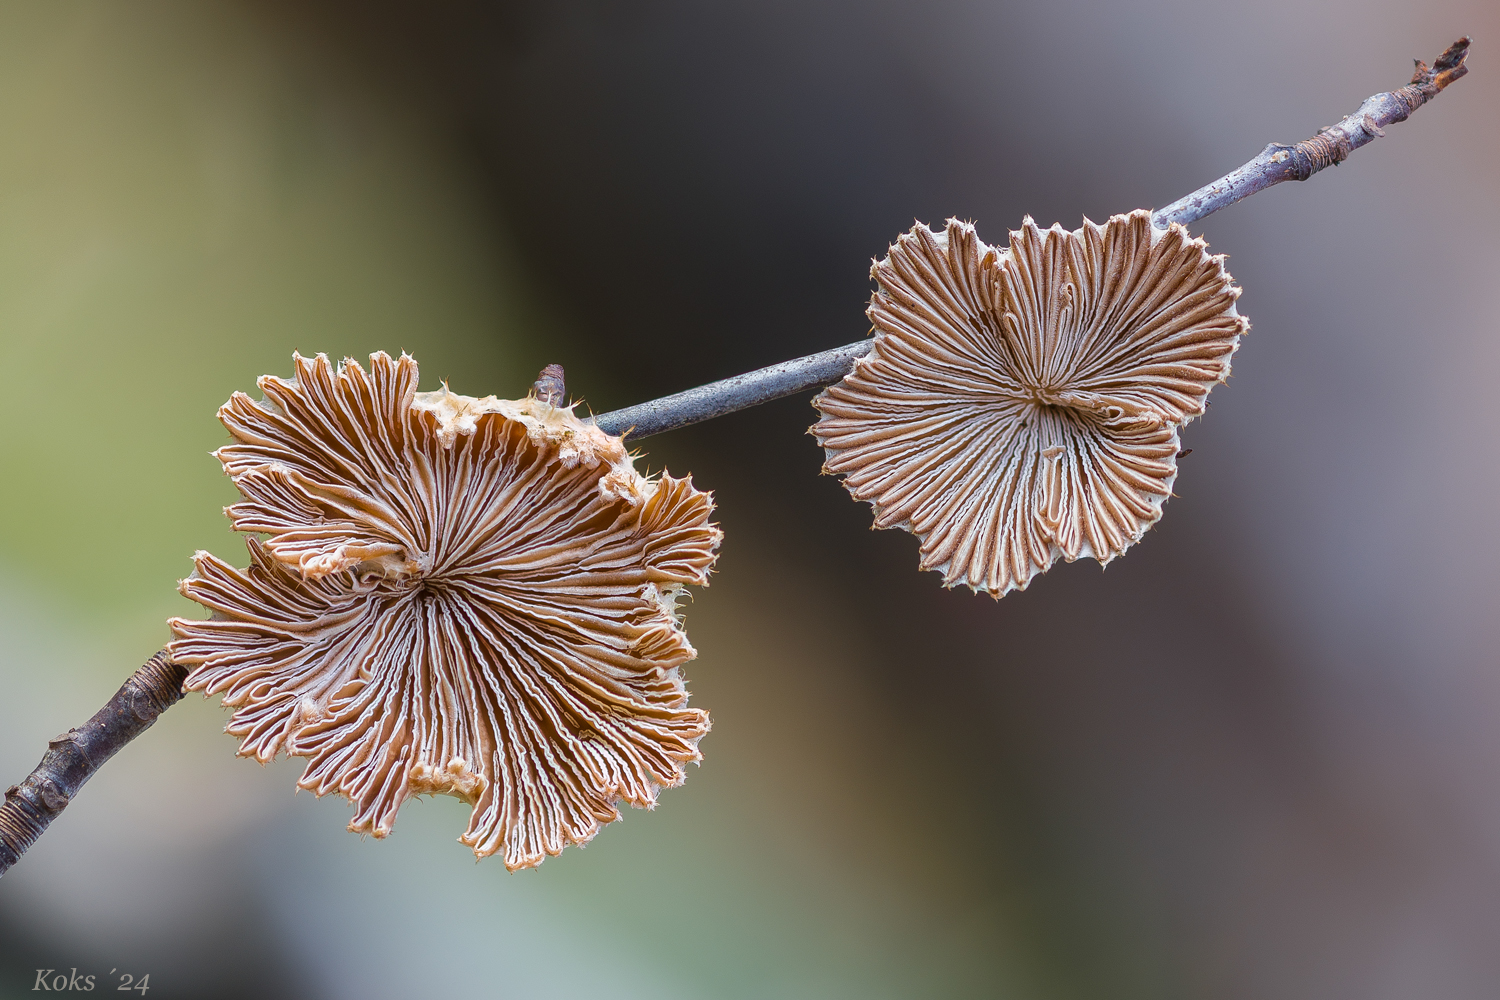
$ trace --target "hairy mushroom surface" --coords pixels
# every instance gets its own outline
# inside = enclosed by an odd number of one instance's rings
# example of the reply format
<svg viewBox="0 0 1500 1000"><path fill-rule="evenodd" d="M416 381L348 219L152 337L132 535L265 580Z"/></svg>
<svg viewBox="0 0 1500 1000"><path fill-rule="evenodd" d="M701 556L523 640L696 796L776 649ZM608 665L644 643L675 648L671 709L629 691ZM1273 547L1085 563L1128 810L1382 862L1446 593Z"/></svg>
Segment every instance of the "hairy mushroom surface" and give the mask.
<svg viewBox="0 0 1500 1000"><path fill-rule="evenodd" d="M181 592L214 613L208 620L172 619L171 657L191 669L185 687L223 696L242 754L267 762L281 752L310 758L300 787L345 796L356 806L350 830L385 837L411 794L453 794L474 807L462 841L483 857L500 851L511 870L535 865L619 818L618 801L650 808L660 787L680 784L710 719L691 707L678 668L695 656L674 609L685 584L706 584L722 534L710 519L712 499L685 479L646 479L634 470L622 442L543 399L474 399L443 390L419 394L417 362L378 353L366 373L357 363L295 357L294 379L261 378L261 402L237 392L219 412L234 441L215 453L245 499L226 510L236 530L266 537L247 539L251 565L240 570L203 551Z"/></svg>
<svg viewBox="0 0 1500 1000"><path fill-rule="evenodd" d="M1239 291L1218 257L1179 226L1156 230L1144 210L1076 230L1040 229L1028 217L1003 251L980 242L972 225L951 219L943 233L917 225L871 271L879 286L869 308L876 343L848 377L816 397L820 417L811 430L826 451L825 471L841 475L852 496L874 505L876 527L907 529L920 538L920 568L942 572L945 586L965 585L997 597L1026 585L1057 560L1092 556L1105 564L1130 546L1157 520L1175 479L1180 426L1203 412L1209 389L1228 378L1231 356L1249 323L1234 310Z"/></svg>

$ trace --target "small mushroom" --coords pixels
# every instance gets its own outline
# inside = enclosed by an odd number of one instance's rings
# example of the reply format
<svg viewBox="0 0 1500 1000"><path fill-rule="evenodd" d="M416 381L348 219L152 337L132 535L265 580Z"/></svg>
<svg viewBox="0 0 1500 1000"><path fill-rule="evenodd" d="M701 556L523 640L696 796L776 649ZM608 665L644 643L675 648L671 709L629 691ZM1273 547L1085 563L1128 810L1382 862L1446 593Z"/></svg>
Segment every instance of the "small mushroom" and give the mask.
<svg viewBox="0 0 1500 1000"><path fill-rule="evenodd" d="M876 527L908 529L920 539L920 568L942 572L945 586L962 584L997 597L1027 584L1056 561L1090 556L1106 564L1136 541L1158 518L1175 479L1180 427L1204 411L1208 390L1229 376L1231 356L1249 323L1234 310L1239 293L1222 262L1180 226L1156 230L1144 210L1069 232L1057 226L1042 232L1029 217L1004 251L982 243L971 224L952 219L941 234L918 224L871 271L879 286L867 311L874 325L874 346L846 378L813 401L821 416L811 430L826 451L825 472L839 474L853 496L874 505Z"/></svg>
<svg viewBox="0 0 1500 1000"><path fill-rule="evenodd" d="M267 762L280 752L310 758L299 787L344 795L355 805L352 831L386 837L404 800L415 794L451 794L474 807L462 841L482 857L501 851L508 869L531 867L619 818L618 801L651 808L659 788L679 785L710 722L706 712L690 707L679 667L695 656L674 607L686 584L706 584L722 534L710 521L712 499L685 479L641 477L621 442L546 399L475 399L446 390L418 394L417 362L378 353L367 372L354 362L295 356L294 379L261 378L262 402L237 392L219 412L235 441L215 453L245 499L226 510L236 530L266 537L247 539L251 565L240 570L203 551L181 591L214 613L208 620L172 619L171 658L192 669L184 687L222 696L234 712L227 731L243 740L238 753Z"/></svg>

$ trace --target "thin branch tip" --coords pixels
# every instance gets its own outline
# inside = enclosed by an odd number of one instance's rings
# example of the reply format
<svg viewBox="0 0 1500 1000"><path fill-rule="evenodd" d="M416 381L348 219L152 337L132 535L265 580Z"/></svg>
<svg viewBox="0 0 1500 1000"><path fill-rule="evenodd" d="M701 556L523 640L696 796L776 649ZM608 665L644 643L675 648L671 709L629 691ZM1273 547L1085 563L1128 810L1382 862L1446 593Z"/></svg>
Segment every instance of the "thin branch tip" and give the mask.
<svg viewBox="0 0 1500 1000"><path fill-rule="evenodd" d="M1414 60L1416 71L1411 82L1415 84L1422 82L1430 82L1440 91L1467 73L1466 58L1472 42L1471 36L1465 35L1446 49L1429 70L1421 59Z"/></svg>
<svg viewBox="0 0 1500 1000"><path fill-rule="evenodd" d="M1466 35L1448 47L1430 67L1418 59L1411 82L1395 91L1378 94L1366 100L1354 113L1297 144L1269 143L1258 156L1224 177L1151 214L1151 225L1166 230L1173 222L1187 225L1284 180L1305 180L1326 167L1342 162L1356 148L1385 135L1384 126L1405 120L1413 112L1467 72L1466 59L1472 40ZM851 372L857 359L869 353L874 340L865 340L591 418L601 429L633 441L697 423L809 389L822 388L840 381ZM872 276L880 262L872 259Z"/></svg>
<svg viewBox="0 0 1500 1000"><path fill-rule="evenodd" d="M1155 227L1163 230L1173 223L1187 225L1269 187L1287 180L1303 181L1329 166L1337 166L1356 149L1384 135L1386 126L1404 121L1416 110L1467 73L1466 58L1473 39L1464 35L1440 55L1431 68L1419 58L1410 82L1397 90L1376 94L1365 100L1354 112L1333 125L1322 128L1315 135L1295 144L1269 143L1259 155L1227 175L1154 212L1152 222Z"/></svg>

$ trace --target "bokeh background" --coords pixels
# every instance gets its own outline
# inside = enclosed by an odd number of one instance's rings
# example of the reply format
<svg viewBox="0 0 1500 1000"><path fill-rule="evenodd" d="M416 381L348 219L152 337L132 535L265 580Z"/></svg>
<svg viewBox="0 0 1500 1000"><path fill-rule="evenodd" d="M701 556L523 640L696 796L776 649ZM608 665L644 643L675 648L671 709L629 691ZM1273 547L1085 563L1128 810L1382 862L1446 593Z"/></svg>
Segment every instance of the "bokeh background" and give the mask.
<svg viewBox="0 0 1500 1000"><path fill-rule="evenodd" d="M1305 138L1467 31L1477 38L1470 77L1335 171L1260 195L1200 225L1240 281L1253 328L1207 418L1189 428L1177 495L1145 542L1110 567L1063 565L1003 601L942 590L905 533L869 533L869 513L820 471L803 397L648 441L648 461L716 491L727 538L714 582L688 609L691 691L716 721L686 785L535 871L514 875L457 845L465 808L451 799L412 803L383 844L345 834L346 803L292 794L298 765L237 760L218 705L193 695L107 766L0 887L0 997L31 995L37 968L150 976L151 997L850 998L1480 998L1500 992L1500 669L1497 345L1500 10L1487 0L1206 2L777 0L446 3L212 2L0 4L0 785L21 779L54 734L84 720L166 637L164 618L197 610L174 593L195 548L244 557L219 510L235 496L208 452L223 441L216 405L301 352L413 351L430 387L519 396L544 363L565 364L572 393L597 412L860 338L870 260L915 219L971 218L992 243L1028 213L1045 225L1166 203L1277 141Z"/></svg>

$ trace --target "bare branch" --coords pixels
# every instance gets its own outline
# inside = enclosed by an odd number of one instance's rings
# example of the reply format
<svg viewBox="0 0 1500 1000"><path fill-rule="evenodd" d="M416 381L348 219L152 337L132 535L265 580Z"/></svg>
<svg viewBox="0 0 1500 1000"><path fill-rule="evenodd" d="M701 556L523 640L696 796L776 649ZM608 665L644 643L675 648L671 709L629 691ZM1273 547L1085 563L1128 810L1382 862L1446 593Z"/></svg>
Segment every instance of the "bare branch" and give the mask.
<svg viewBox="0 0 1500 1000"><path fill-rule="evenodd" d="M840 380L852 370L855 360L870 352L873 340L865 340L817 354L789 361L644 403L599 415L593 419L602 430L634 440L687 426L799 392L828 385Z"/></svg>
<svg viewBox="0 0 1500 1000"><path fill-rule="evenodd" d="M1366 99L1355 112L1296 145L1268 144L1259 155L1231 173L1155 212L1152 221L1158 229L1175 222L1187 225L1259 191L1288 180L1304 181L1322 169L1342 162L1354 150L1384 135L1383 127L1406 120L1409 115L1467 72L1465 61L1471 40L1467 35L1448 48L1430 68L1419 59L1411 83L1395 91L1377 94Z"/></svg>
<svg viewBox="0 0 1500 1000"><path fill-rule="evenodd" d="M20 785L9 788L0 807L0 876L11 867L67 805L85 782L117 751L151 726L162 711L181 699L186 670L170 662L164 649L150 658L86 724L52 739L40 764Z"/></svg>
<svg viewBox="0 0 1500 1000"><path fill-rule="evenodd" d="M1418 59L1411 83L1397 90L1371 96L1351 115L1296 145L1269 144L1259 156L1230 174L1153 213L1152 225L1163 229L1174 222L1188 224L1284 180L1304 180L1325 167L1339 163L1355 149L1385 134L1382 127L1401 121L1467 72L1465 61L1471 40L1467 35L1448 48L1431 68ZM869 352L873 341L865 340L594 417L600 428L634 441L656 434L684 427L805 390L824 387L842 380L852 369L855 360Z"/></svg>

